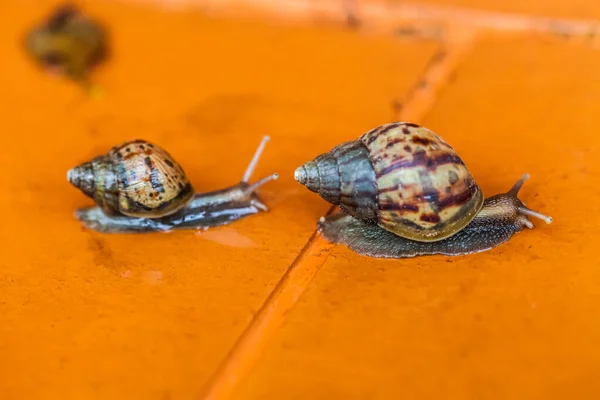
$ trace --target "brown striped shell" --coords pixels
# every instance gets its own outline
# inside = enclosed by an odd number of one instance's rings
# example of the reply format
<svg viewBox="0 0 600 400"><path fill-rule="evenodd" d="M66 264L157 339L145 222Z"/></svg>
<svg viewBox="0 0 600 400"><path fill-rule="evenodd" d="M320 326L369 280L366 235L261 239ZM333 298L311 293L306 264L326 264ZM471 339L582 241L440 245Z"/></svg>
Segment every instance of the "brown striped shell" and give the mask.
<svg viewBox="0 0 600 400"><path fill-rule="evenodd" d="M103 209L108 213L125 215L135 217L156 218L172 214L186 206L193 196L194 191L183 170L165 150L146 141L137 140L124 143L111 149L107 154L95 158L90 161L73 168L68 173L68 180L90 197Z"/></svg>
<svg viewBox="0 0 600 400"><path fill-rule="evenodd" d="M376 224L399 236L419 241L436 241L449 237L466 226L483 207L483 195L464 163L453 148L434 132L415 124L398 122L382 125L362 135L358 140L344 143L297 169L295 174L296 180L332 203L338 205L349 214L363 221Z"/></svg>

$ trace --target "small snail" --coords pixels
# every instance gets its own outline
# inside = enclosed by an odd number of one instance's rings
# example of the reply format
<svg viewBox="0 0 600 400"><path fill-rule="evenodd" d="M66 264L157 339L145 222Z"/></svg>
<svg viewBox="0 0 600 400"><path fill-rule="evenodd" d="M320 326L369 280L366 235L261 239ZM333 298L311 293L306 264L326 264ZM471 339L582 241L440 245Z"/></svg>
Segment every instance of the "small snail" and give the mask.
<svg viewBox="0 0 600 400"><path fill-rule="evenodd" d="M524 175L506 194L499 194L484 200L482 192L454 149L434 132L413 123L396 122L382 125L362 135L358 140L346 142L296 169L295 180L331 203L337 205L348 215L338 213L321 219L319 229L322 235L331 242L344 244L360 254L386 258L404 258L432 254L461 255L488 250L508 240L513 234L534 226L526 216L539 218L550 224L552 219L529 209L516 197L528 175Z"/></svg>
<svg viewBox="0 0 600 400"><path fill-rule="evenodd" d="M89 19L72 5L66 4L57 8L45 23L31 30L27 35L25 45L30 54L43 66L49 70L65 75L77 81L87 82L88 70L103 60L107 54L106 35L103 29L95 22Z"/></svg>
<svg viewBox="0 0 600 400"><path fill-rule="evenodd" d="M270 175L250 185L249 180L257 164L261 154L269 138L264 137L239 184L227 188L207 193L195 194L192 186L180 165L163 148L143 140L134 140L114 147L107 153L73 168L68 171L67 176L68 181L95 201L98 207L77 210L76 217L88 227L104 233L168 231L174 229L197 229L226 224L243 217L267 210L255 193L258 188L268 181L277 179L277 174Z"/></svg>

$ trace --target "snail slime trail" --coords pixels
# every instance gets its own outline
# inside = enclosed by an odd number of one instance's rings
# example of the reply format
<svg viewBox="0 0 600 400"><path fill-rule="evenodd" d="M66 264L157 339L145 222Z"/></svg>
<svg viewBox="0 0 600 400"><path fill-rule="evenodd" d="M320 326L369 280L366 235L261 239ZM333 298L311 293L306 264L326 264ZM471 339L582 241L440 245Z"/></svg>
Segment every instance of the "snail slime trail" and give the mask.
<svg viewBox="0 0 600 400"><path fill-rule="evenodd" d="M403 258L434 254L461 255L488 250L506 241L526 227L534 228L527 216L539 218L550 224L552 219L529 209L516 197L528 175L524 175L509 192L484 199L482 192L463 161L452 147L432 131L413 123L397 122L382 125L367 132L358 139L341 144L296 169L294 176L297 181L329 202L340 207L342 212L321 219L318 230L329 241L346 245L359 254L384 258Z"/></svg>
<svg viewBox="0 0 600 400"><path fill-rule="evenodd" d="M196 193L182 168L167 151L152 143L142 140L134 140L114 147L108 152L69 170L67 174L68 181L93 200L98 206L77 210L75 215L87 228L106 233L124 233L166 231L177 229L204 229L215 226L227 224L241 218L268 210L259 198L255 191L264 184L279 177L275 173L254 183L249 182L269 138L265 135L245 172L242 179L238 184L222 189L205 193Z"/></svg>

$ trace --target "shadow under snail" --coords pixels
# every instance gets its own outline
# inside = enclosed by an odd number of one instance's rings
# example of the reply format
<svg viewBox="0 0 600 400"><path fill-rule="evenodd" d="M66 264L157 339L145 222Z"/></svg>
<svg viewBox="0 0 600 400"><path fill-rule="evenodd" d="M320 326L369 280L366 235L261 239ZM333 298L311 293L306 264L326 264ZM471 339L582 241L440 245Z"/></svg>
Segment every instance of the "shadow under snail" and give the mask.
<svg viewBox="0 0 600 400"><path fill-rule="evenodd" d="M196 193L180 165L163 148L143 140L134 140L114 147L107 153L73 168L68 171L67 176L69 182L95 201L98 206L77 210L76 216L87 228L106 233L117 233L167 231L177 229L200 229L226 224L241 218L267 210L256 194L256 190L266 182L277 179L277 174L270 175L250 185L249 180L269 138L264 137L253 157L240 183L224 189L206 193Z"/></svg>
<svg viewBox="0 0 600 400"><path fill-rule="evenodd" d="M67 76L82 83L88 84L88 73L90 69L105 59L107 55L106 32L99 24L91 20L73 5L65 4L57 8L43 24L32 29L26 36L25 47L38 63L47 69L56 73Z"/></svg>
<svg viewBox="0 0 600 400"><path fill-rule="evenodd" d="M297 181L329 202L340 207L344 213L335 213L320 220L319 231L330 242L343 244L361 255L386 258L405 258L426 255L462 255L488 250L508 240L526 227L534 228L527 216L539 218L550 224L552 219L528 208L516 197L528 175L524 175L507 193L496 195L484 200L482 192L456 151L440 137L430 130L412 123L397 122L382 125L365 133L357 140L345 142L296 169L294 177Z"/></svg>

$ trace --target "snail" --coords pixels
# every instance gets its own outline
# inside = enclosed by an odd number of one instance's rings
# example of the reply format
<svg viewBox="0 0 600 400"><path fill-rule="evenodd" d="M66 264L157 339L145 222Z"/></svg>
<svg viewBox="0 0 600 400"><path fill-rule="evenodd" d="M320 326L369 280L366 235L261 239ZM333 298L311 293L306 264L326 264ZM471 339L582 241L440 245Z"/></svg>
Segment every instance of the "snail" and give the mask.
<svg viewBox="0 0 600 400"><path fill-rule="evenodd" d="M69 77L77 81L87 83L88 73L91 68L101 62L107 56L106 34L101 26L87 17L73 5L66 4L57 8L43 24L32 29L26 36L25 45L28 51L38 63L49 70Z"/></svg>
<svg viewBox="0 0 600 400"><path fill-rule="evenodd" d="M335 213L319 220L319 231L330 242L343 244L362 255L386 258L402 258L438 254L454 256L485 251L501 244L526 227L534 228L527 216L539 218L550 224L552 219L528 208L516 197L528 175L524 175L508 192L484 199L482 192L464 163L453 148L434 132L416 124L403 122L383 124L365 133L357 140L345 142L296 169L295 180L334 205L338 205L344 213Z"/></svg>
<svg viewBox="0 0 600 400"><path fill-rule="evenodd" d="M95 201L98 206L77 210L76 216L87 228L106 233L117 233L167 231L175 229L205 229L213 226L222 225L267 209L256 194L256 190L265 183L278 178L278 174L272 174L250 185L249 180L269 138L265 136L256 151L240 183L220 190L206 193L196 193L181 167L167 151L152 143L142 140L133 140L114 147L105 154L94 158L69 170L67 176L69 182Z"/></svg>

